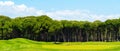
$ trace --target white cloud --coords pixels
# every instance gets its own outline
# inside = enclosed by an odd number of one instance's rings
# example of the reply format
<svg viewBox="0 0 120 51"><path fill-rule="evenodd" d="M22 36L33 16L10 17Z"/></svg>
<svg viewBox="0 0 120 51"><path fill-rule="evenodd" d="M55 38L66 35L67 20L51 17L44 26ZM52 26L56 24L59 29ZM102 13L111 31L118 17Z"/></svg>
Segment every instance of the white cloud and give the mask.
<svg viewBox="0 0 120 51"><path fill-rule="evenodd" d="M91 11L83 10L63 10L59 11L47 12L45 13L54 19L61 20L65 19L63 20L72 20L85 21L92 21L99 20L104 21L108 19L115 19L120 17L120 14L106 15L101 14L101 15L96 14L89 12Z"/></svg>
<svg viewBox="0 0 120 51"><path fill-rule="evenodd" d="M9 1L0 1L0 14L1 14L13 17L20 16L36 15L47 15L54 19L59 20L73 20L84 21L88 20L86 21L92 21L99 20L104 21L108 19L110 19L119 18L120 14L107 15L101 14L102 15L95 14L87 10L65 10L51 11L47 11L47 12L43 10L39 10L34 8L35 7L29 7L24 4L20 4L20 5L13 3L15 2Z"/></svg>
<svg viewBox="0 0 120 51"><path fill-rule="evenodd" d="M3 1L5 2L1 1L0 2L0 14L1 14L14 17L19 16L33 15L37 15L37 12L39 11L40 14L40 11L36 9L32 7L29 7L23 4L18 5L11 1Z"/></svg>
<svg viewBox="0 0 120 51"><path fill-rule="evenodd" d="M0 6L9 6L14 5L14 2L10 1L4 1L6 2L0 1Z"/></svg>

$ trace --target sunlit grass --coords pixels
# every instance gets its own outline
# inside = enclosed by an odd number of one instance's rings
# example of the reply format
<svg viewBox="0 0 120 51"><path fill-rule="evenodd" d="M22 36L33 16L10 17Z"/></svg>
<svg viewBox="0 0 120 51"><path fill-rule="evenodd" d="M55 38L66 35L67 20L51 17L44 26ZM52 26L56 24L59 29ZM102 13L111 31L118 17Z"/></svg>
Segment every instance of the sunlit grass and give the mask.
<svg viewBox="0 0 120 51"><path fill-rule="evenodd" d="M68 50L72 49L76 49L87 50L85 49L90 50L98 50L109 49L118 47L120 45L45 45L41 46L44 48L55 49L68 49Z"/></svg>
<svg viewBox="0 0 120 51"><path fill-rule="evenodd" d="M26 39L20 38L16 38L18 39L4 40L0 40L0 51L120 51L120 42L63 42L59 44L54 44L54 42L39 42Z"/></svg>

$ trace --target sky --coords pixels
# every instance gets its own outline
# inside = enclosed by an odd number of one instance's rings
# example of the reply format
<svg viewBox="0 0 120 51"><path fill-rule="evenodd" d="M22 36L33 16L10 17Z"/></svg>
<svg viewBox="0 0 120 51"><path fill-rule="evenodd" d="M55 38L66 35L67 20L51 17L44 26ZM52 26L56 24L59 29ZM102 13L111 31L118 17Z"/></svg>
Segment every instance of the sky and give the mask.
<svg viewBox="0 0 120 51"><path fill-rule="evenodd" d="M0 0L0 15L4 15L8 16L12 18L15 18L21 16L21 17L34 15L35 16L43 15L47 15L53 19L56 20L70 20L85 21L92 21L99 20L104 21L108 19L115 19L120 18L120 0Z"/></svg>

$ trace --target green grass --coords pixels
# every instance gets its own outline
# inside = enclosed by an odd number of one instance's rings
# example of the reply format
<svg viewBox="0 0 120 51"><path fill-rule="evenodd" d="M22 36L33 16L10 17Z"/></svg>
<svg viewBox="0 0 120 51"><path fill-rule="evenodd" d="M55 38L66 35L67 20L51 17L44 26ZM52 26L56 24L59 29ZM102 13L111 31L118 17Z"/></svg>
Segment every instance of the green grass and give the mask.
<svg viewBox="0 0 120 51"><path fill-rule="evenodd" d="M0 40L0 51L120 51L120 42L68 42L70 43L66 42L59 44L54 44L54 42L39 42L26 39L20 38L15 38L17 39L5 40Z"/></svg>

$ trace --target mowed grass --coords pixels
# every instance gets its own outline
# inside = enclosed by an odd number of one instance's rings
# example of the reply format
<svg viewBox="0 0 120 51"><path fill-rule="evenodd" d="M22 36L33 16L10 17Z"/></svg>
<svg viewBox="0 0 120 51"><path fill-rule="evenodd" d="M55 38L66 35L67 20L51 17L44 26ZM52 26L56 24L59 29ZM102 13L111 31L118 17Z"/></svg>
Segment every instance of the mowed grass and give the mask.
<svg viewBox="0 0 120 51"><path fill-rule="evenodd" d="M20 38L15 38L17 39L5 40L0 40L0 51L120 51L120 42L66 42L58 44L54 44L54 42L39 42L26 39Z"/></svg>

